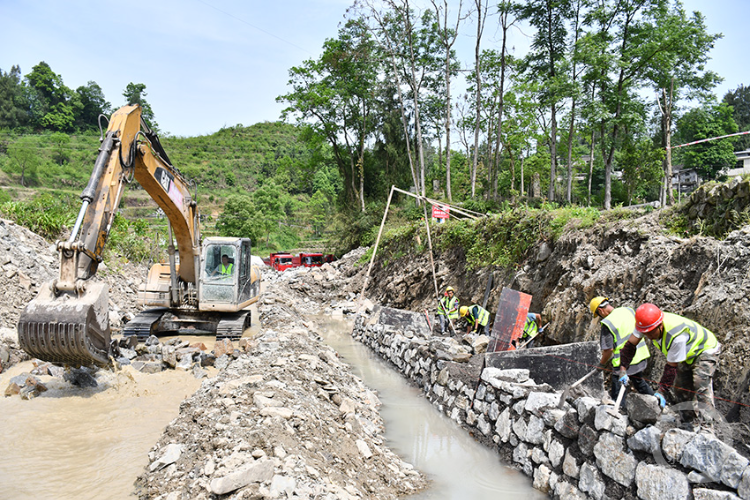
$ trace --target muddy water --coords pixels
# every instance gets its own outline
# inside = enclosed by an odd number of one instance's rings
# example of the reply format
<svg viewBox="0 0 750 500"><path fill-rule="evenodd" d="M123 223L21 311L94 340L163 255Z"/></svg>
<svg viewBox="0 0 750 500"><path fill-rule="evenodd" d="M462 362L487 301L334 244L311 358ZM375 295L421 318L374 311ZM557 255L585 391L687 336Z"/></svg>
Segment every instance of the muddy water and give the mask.
<svg viewBox="0 0 750 500"><path fill-rule="evenodd" d="M432 487L424 493L408 498L414 500L486 500L517 499L522 498L540 500L548 497L532 488L530 479L521 473L502 464L496 454L476 442L447 417L441 413L421 395L420 390L407 384L401 375L376 356L365 346L351 338L351 324L321 316L315 320L322 328L321 334L327 344L333 347L353 368L355 373L362 378L369 387L376 389L383 405L379 410L385 422L385 436L388 446L410 463L428 475L432 481Z"/></svg>
<svg viewBox="0 0 750 500"><path fill-rule="evenodd" d="M2 450L0 454L0 498L25 499L125 499L133 492L133 482L148 463L147 453L160 436L165 426L178 414L180 402L201 385L190 373L170 370L155 374L143 374L126 367L118 373L98 371L99 388L80 389L53 377L39 377L50 389L33 400L27 401L15 396L0 399L0 428L2 432ZM5 389L11 377L33 369L31 362L23 362L0 376L0 387Z"/></svg>

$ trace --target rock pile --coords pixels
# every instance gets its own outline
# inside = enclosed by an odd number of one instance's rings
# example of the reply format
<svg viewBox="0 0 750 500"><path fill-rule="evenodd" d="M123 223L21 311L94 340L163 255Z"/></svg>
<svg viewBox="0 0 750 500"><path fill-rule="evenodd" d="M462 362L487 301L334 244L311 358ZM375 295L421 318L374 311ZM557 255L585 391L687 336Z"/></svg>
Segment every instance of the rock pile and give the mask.
<svg viewBox="0 0 750 500"><path fill-rule="evenodd" d="M260 334L247 345L247 352L237 350L217 376L203 381L201 388L181 405L180 416L171 423L150 455L151 465L136 483L139 498L183 499L220 498L304 498L313 499L396 498L413 493L425 486L425 478L386 447L381 436L383 431L377 395L367 388L338 357L335 351L323 344L310 323L302 319L301 314L318 313L325 307L304 298L308 290L302 277L310 278L327 270L277 273L266 270L264 276L266 288L259 309L263 327Z"/></svg>
<svg viewBox="0 0 750 500"><path fill-rule="evenodd" d="M702 233L722 237L731 231L737 229L750 222L750 178L736 177L725 183L708 183L701 186L692 193L682 209L687 215L690 228Z"/></svg>

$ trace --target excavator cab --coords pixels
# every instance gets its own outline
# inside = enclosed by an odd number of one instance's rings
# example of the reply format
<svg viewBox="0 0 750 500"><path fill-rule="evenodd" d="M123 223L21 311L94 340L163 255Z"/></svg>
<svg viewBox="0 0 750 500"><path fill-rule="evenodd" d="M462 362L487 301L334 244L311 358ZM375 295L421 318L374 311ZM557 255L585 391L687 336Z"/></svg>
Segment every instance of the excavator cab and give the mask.
<svg viewBox="0 0 750 500"><path fill-rule="evenodd" d="M215 237L204 240L199 290L199 311L212 311L235 312L252 303L259 293L259 270L251 265L251 241L246 238L222 238Z"/></svg>

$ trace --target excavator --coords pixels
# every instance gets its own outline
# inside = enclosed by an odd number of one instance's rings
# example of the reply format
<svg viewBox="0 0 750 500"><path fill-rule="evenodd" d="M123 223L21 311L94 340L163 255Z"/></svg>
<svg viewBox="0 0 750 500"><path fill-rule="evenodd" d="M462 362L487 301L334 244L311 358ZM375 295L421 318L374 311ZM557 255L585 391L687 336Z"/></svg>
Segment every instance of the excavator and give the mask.
<svg viewBox="0 0 750 500"><path fill-rule="evenodd" d="M155 263L149 271L147 280L138 292L138 306L148 306L123 327L123 336L135 336L140 342L152 335L186 333L215 335L219 338L238 339L251 322L249 306L259 300L261 276L258 266L252 266L250 238L201 237L195 184L189 181L173 166L155 133L142 118L139 104L119 108L111 117L88 183L81 195L82 204L68 241L58 241L59 278L43 285L38 294L21 313L18 325L19 344L31 356L60 365L83 366L91 365L108 366L111 362L111 332L109 322L108 286L94 280L125 185L135 179L163 211L169 222L168 263Z"/></svg>

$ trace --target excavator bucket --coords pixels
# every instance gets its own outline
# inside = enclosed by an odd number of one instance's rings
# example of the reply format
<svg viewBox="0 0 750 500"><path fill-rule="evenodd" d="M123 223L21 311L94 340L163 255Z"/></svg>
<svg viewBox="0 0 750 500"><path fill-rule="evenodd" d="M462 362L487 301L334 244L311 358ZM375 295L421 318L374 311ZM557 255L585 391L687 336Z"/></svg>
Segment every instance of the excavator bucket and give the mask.
<svg viewBox="0 0 750 500"><path fill-rule="evenodd" d="M101 366L109 366L110 333L108 309L108 289L106 285L97 283L89 283L81 294L63 292L56 296L53 292L51 284L43 286L37 297L30 302L21 314L18 325L19 342L23 350L32 356L49 362L74 366L87 366L95 364Z"/></svg>

